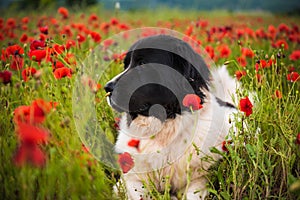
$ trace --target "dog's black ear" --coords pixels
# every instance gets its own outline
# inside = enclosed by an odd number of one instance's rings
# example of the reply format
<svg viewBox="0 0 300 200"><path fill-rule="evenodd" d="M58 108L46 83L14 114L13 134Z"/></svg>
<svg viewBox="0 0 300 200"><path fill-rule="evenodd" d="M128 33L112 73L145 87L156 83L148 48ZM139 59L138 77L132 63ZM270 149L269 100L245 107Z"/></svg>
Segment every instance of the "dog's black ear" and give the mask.
<svg viewBox="0 0 300 200"><path fill-rule="evenodd" d="M179 65L178 67L182 69L182 74L186 79L192 87L196 95L197 94L201 99L203 103L204 101L205 95L203 91L204 90L208 90L208 86L210 74L209 70L206 64L200 55L193 50L187 43L182 43L184 44L179 44L176 48L176 52L178 52L178 54L174 54L174 65Z"/></svg>

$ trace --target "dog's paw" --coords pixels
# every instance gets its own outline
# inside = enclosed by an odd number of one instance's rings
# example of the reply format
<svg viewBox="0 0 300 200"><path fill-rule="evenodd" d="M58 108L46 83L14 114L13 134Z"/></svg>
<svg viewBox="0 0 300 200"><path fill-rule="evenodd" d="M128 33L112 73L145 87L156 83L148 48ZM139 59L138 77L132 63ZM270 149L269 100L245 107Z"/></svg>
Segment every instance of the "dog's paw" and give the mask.
<svg viewBox="0 0 300 200"><path fill-rule="evenodd" d="M186 196L186 199L189 200L204 200L208 193L207 190L202 190L198 192L188 192Z"/></svg>

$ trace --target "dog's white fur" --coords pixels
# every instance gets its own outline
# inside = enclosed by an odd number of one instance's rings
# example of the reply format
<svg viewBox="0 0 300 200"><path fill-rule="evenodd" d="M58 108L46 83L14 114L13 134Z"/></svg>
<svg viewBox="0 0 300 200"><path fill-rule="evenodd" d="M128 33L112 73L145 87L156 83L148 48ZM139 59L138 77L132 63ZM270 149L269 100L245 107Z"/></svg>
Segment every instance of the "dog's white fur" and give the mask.
<svg viewBox="0 0 300 200"><path fill-rule="evenodd" d="M210 156L213 160L217 160L219 156L210 152L210 147L215 147L221 150L221 146L232 125L229 121L236 109L219 105L216 99L216 96L224 101L234 103L231 97L235 96L237 85L236 81L229 75L225 66L212 70L212 77L210 91L205 91L206 99L202 109L192 113L188 112L177 115L175 119L168 119L163 123L159 120L153 117L139 116L131 122L129 127L125 114L121 119L120 124L120 130L115 148L118 153L129 152L134 160L134 167L127 173L123 174L123 179L127 188L128 199L138 200L141 199L148 199L147 190L144 186L152 182L158 191L164 191L166 183L161 179L169 177L172 192L182 191L187 199L203 199L206 195L206 170L210 167L213 162L201 159L206 155ZM128 142L132 139L139 139L140 143L139 148L128 146Z"/></svg>

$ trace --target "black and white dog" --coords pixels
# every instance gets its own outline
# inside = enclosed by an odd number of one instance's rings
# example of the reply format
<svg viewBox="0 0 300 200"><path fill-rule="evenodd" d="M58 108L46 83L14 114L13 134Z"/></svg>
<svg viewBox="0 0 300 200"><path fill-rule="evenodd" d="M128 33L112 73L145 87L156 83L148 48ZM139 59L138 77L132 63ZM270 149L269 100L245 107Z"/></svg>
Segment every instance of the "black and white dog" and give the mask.
<svg viewBox="0 0 300 200"><path fill-rule="evenodd" d="M117 152L121 154L125 152L129 153L134 163L123 175L129 199L151 199L149 192L154 186L158 192L166 191L166 179L171 184L170 192L172 196L180 191L186 199L203 199L206 195L206 171L213 162L201 158L208 156L214 160L218 159L217 155L210 153L210 148L215 147L221 149L222 144L231 127L230 118L237 111L232 100L236 90L236 81L230 77L224 66L210 71L200 55L194 51L190 45L183 41L174 37L165 35L157 35L141 39L131 46L124 60L124 71L106 84L105 89L108 94L109 104L117 111L123 113L120 123L120 129L115 148ZM187 94L197 95L200 99L201 109L194 111L183 105L183 100Z"/></svg>

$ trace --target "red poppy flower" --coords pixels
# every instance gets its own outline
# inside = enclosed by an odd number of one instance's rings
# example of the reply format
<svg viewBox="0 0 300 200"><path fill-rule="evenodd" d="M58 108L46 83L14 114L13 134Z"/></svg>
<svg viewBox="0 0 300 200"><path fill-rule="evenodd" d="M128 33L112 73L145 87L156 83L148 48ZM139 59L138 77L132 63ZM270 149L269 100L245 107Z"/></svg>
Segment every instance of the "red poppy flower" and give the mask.
<svg viewBox="0 0 300 200"><path fill-rule="evenodd" d="M286 51L289 47L289 46L287 42L285 41L287 40L282 39L278 39L280 40L277 40L275 44L277 48L282 48L283 47Z"/></svg>
<svg viewBox="0 0 300 200"><path fill-rule="evenodd" d="M8 18L6 22L7 27L11 28L15 28L16 26L16 20L13 18Z"/></svg>
<svg viewBox="0 0 300 200"><path fill-rule="evenodd" d="M235 77L236 75L237 80L239 80L244 76L247 74L245 70L239 70L235 72Z"/></svg>
<svg viewBox="0 0 300 200"><path fill-rule="evenodd" d="M230 140L228 141L223 141L222 143L222 147L221 147L223 151L228 152L230 151L228 150L227 146L232 144L232 141Z"/></svg>
<svg viewBox="0 0 300 200"><path fill-rule="evenodd" d="M289 55L289 59L295 61L300 59L300 50L294 50L290 56Z"/></svg>
<svg viewBox="0 0 300 200"><path fill-rule="evenodd" d="M281 32L289 33L289 28L286 24L282 23L278 26L278 30Z"/></svg>
<svg viewBox="0 0 300 200"><path fill-rule="evenodd" d="M30 120L30 106L21 106L17 107L14 111L14 121L17 125L20 122L29 122Z"/></svg>
<svg viewBox="0 0 300 200"><path fill-rule="evenodd" d="M37 71L35 68L31 67L28 67L22 71L22 77L25 82L28 81L28 78L34 75Z"/></svg>
<svg viewBox="0 0 300 200"><path fill-rule="evenodd" d="M31 111L33 111L33 115L34 115L35 122L42 123L45 119L46 115L50 112L53 107L51 102L44 101L43 99L35 99L31 104Z"/></svg>
<svg viewBox="0 0 300 200"><path fill-rule="evenodd" d="M38 127L34 125L22 122L19 122L17 125L16 129L18 137L21 143L26 144L39 144L46 143L48 139L49 134L47 130L40 127Z"/></svg>
<svg viewBox="0 0 300 200"><path fill-rule="evenodd" d="M193 32L193 26L191 25L189 26L188 26L185 32L185 35L190 36L191 36L191 35Z"/></svg>
<svg viewBox="0 0 300 200"><path fill-rule="evenodd" d="M276 34L276 29L273 25L269 25L268 30L269 33L273 35L274 34Z"/></svg>
<svg viewBox="0 0 300 200"><path fill-rule="evenodd" d="M226 45L223 45L218 48L220 53L220 57L223 58L228 58L231 52L230 48Z"/></svg>
<svg viewBox="0 0 300 200"><path fill-rule="evenodd" d="M48 34L48 26L44 26L39 28L40 32L46 35Z"/></svg>
<svg viewBox="0 0 300 200"><path fill-rule="evenodd" d="M248 48L242 48L242 55L247 56L245 57L253 58L254 56L254 54L252 50Z"/></svg>
<svg viewBox="0 0 300 200"><path fill-rule="evenodd" d="M214 48L211 46L206 46L205 49L206 51L209 55L212 60L214 57Z"/></svg>
<svg viewBox="0 0 300 200"><path fill-rule="evenodd" d="M60 68L65 67L65 66L62 62L58 61L55 61L52 63L52 67L54 70Z"/></svg>
<svg viewBox="0 0 300 200"><path fill-rule="evenodd" d="M267 66L270 67L271 67L271 66L276 64L276 60L274 59L270 59L268 62Z"/></svg>
<svg viewBox="0 0 300 200"><path fill-rule="evenodd" d="M62 68L55 69L54 74L54 75L56 79L60 79L67 76L67 77L71 78L72 76L71 69L66 67L60 67Z"/></svg>
<svg viewBox="0 0 300 200"><path fill-rule="evenodd" d="M110 24L105 22L102 22L100 26L100 28L106 35L108 33L110 26Z"/></svg>
<svg viewBox="0 0 300 200"><path fill-rule="evenodd" d="M140 140L134 139L130 139L132 140L128 141L128 146L133 147L137 149L139 149Z"/></svg>
<svg viewBox="0 0 300 200"><path fill-rule="evenodd" d="M3 84L7 84L11 82L12 73L10 71L6 70L5 71L1 71L0 74L0 82L5 83Z"/></svg>
<svg viewBox="0 0 300 200"><path fill-rule="evenodd" d="M39 50L34 50L30 51L28 55L29 55L30 59L39 63L46 57L47 53L45 49L37 49Z"/></svg>
<svg viewBox="0 0 300 200"><path fill-rule="evenodd" d="M258 69L261 68L266 68L271 66L269 65L268 64L266 60L260 60L256 62L255 67L256 71L260 70Z"/></svg>
<svg viewBox="0 0 300 200"><path fill-rule="evenodd" d="M124 30L128 30L130 28L127 24L121 23L118 25L119 29Z"/></svg>
<svg viewBox="0 0 300 200"><path fill-rule="evenodd" d="M45 153L41 150L39 146L34 144L21 144L19 148L17 150L15 154L13 159L15 165L20 166L24 165L26 162L30 162L31 163L35 166L37 167L41 167L45 165L46 161L46 157Z"/></svg>
<svg viewBox="0 0 300 200"><path fill-rule="evenodd" d="M64 19L68 18L69 14L68 10L64 7L60 7L58 10L58 13L61 14Z"/></svg>
<svg viewBox="0 0 300 200"><path fill-rule="evenodd" d="M73 34L71 30L70 26L66 26L68 25L64 26L62 32L61 30L61 34L64 34L68 36L68 37L72 37Z"/></svg>
<svg viewBox="0 0 300 200"><path fill-rule="evenodd" d="M296 144L300 145L300 133L298 133L296 139Z"/></svg>
<svg viewBox="0 0 300 200"><path fill-rule="evenodd" d="M184 98L182 102L184 106L192 109L193 110L198 110L202 108L203 106L201 105L201 101L200 97L194 94L187 94Z"/></svg>
<svg viewBox="0 0 300 200"><path fill-rule="evenodd" d="M24 122L32 124L43 123L45 120L46 116L50 111L53 107L53 105L51 102L47 102L42 99L37 99L33 101L30 106L21 106L17 107L14 111L14 122L17 124Z"/></svg>
<svg viewBox="0 0 300 200"><path fill-rule="evenodd" d="M246 112L245 113L247 117L252 114L252 110L253 106L248 97L246 96L245 98L241 99L239 103L239 107L242 112Z"/></svg>
<svg viewBox="0 0 300 200"><path fill-rule="evenodd" d="M92 13L89 17L89 21L88 19L89 22L96 21L98 20L98 16L97 15L93 13L93 15Z"/></svg>
<svg viewBox="0 0 300 200"><path fill-rule="evenodd" d="M259 83L263 82L262 81L262 78L260 74L256 74L256 78Z"/></svg>
<svg viewBox="0 0 300 200"><path fill-rule="evenodd" d="M30 50L34 50L43 49L46 47L45 41L37 40L33 40L30 44Z"/></svg>
<svg viewBox="0 0 300 200"><path fill-rule="evenodd" d="M65 50L65 46L63 45L54 44L52 48L53 51L56 55L59 54L63 53Z"/></svg>
<svg viewBox="0 0 300 200"><path fill-rule="evenodd" d="M291 72L291 73L287 75L287 80L293 82L295 82L300 80L299 75L297 72Z"/></svg>
<svg viewBox="0 0 300 200"><path fill-rule="evenodd" d="M131 156L128 152L124 152L126 153L119 154L118 162L124 174L125 173L126 173L134 167L134 162Z"/></svg>
<svg viewBox="0 0 300 200"><path fill-rule="evenodd" d="M71 47L75 47L76 46L76 42L73 40L68 40L66 43L66 49L68 49L68 51Z"/></svg>
<svg viewBox="0 0 300 200"><path fill-rule="evenodd" d="M115 18L111 18L110 23L112 25L118 25L119 23L119 21Z"/></svg>
<svg viewBox="0 0 300 200"><path fill-rule="evenodd" d="M100 42L101 40L101 35L99 33L95 32L91 32L91 36L95 42Z"/></svg>
<svg viewBox="0 0 300 200"><path fill-rule="evenodd" d="M22 54L24 54L24 52L23 48L18 45L14 45L7 47L5 51L3 52L2 50L2 54L1 58L3 61L7 61L8 58L10 61L10 68L15 70L19 70L23 68L23 61Z"/></svg>
<svg viewBox="0 0 300 200"><path fill-rule="evenodd" d="M282 94L279 90L275 90L275 96L279 99L283 98L282 97Z"/></svg>
<svg viewBox="0 0 300 200"><path fill-rule="evenodd" d="M25 34L24 32L20 38L20 42L25 43L27 41L28 37L26 33Z"/></svg>
<svg viewBox="0 0 300 200"><path fill-rule="evenodd" d="M27 24L29 21L29 17L23 17L21 20L22 23Z"/></svg>
<svg viewBox="0 0 300 200"><path fill-rule="evenodd" d="M238 56L237 60L240 65L240 66L245 67L246 67L247 63L246 58L243 56L239 57Z"/></svg>
<svg viewBox="0 0 300 200"><path fill-rule="evenodd" d="M85 41L86 40L85 36L81 35L83 34L78 34L77 37L78 42L81 43Z"/></svg>

